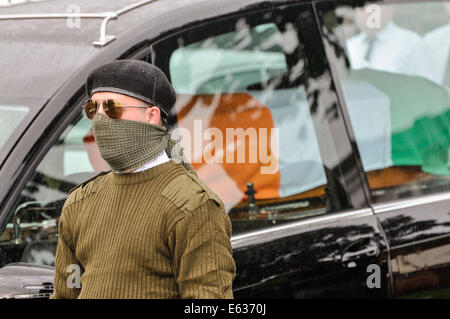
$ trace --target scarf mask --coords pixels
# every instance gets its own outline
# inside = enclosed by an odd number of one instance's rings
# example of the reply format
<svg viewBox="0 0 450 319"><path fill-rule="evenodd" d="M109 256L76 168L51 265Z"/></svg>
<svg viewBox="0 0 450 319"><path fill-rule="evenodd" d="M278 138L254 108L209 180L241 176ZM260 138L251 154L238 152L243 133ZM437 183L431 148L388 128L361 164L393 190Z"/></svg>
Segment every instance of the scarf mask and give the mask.
<svg viewBox="0 0 450 319"><path fill-rule="evenodd" d="M178 163L182 162L185 168L192 172L195 172L188 161L186 161L183 155L183 151L179 144L171 138L170 132L164 127L143 122L120 119L112 119L106 115L98 112L94 117L92 124L93 134L99 150L102 157L114 171L121 172L125 172L136 169L148 162L154 159L164 150L171 159Z"/></svg>

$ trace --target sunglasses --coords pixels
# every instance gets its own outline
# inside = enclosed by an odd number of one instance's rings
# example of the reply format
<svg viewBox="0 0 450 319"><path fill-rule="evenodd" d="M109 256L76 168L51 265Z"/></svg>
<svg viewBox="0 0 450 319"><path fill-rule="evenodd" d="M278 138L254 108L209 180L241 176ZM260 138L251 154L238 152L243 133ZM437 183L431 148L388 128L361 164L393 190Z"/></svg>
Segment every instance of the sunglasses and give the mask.
<svg viewBox="0 0 450 319"><path fill-rule="evenodd" d="M112 99L104 99L102 105L103 103L103 108L107 116L113 119L120 119L123 113L123 108L147 108L147 106L125 106L119 101ZM87 118L92 120L97 112L100 105L96 100L88 99L82 107L84 110Z"/></svg>

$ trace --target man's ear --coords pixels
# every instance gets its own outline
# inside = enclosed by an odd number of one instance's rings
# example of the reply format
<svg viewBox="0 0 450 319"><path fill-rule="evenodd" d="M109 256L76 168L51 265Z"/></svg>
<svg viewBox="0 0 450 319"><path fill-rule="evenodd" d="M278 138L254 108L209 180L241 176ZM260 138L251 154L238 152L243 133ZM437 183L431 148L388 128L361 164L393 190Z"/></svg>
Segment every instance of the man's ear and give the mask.
<svg viewBox="0 0 450 319"><path fill-rule="evenodd" d="M155 125L160 125L161 123L161 115L160 110L158 107L154 106L149 106L148 108L147 106L145 120L148 123Z"/></svg>

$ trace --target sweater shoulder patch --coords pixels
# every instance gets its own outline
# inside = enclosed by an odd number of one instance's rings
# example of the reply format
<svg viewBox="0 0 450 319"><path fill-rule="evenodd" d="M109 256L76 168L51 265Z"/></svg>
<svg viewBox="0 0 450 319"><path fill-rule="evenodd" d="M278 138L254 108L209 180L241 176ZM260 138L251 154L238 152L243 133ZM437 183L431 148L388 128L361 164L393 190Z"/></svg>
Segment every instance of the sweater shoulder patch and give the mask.
<svg viewBox="0 0 450 319"><path fill-rule="evenodd" d="M205 184L194 174L187 172L176 177L165 186L161 194L169 200L176 206L181 209L191 211L196 209L202 205L208 200L211 199L219 206L223 206L222 202L209 188L206 184Z"/></svg>
<svg viewBox="0 0 450 319"><path fill-rule="evenodd" d="M78 201L84 198L90 194L95 193L102 176L110 172L108 171L103 171L96 175L81 183L74 187L69 191L67 201L67 205Z"/></svg>

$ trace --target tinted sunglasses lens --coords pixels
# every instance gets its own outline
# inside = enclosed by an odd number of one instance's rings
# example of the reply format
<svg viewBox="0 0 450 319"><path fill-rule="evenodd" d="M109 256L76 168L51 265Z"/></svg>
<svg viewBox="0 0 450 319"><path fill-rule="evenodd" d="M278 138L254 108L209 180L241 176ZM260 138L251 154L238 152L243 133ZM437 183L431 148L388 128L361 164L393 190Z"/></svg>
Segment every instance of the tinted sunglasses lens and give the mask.
<svg viewBox="0 0 450 319"><path fill-rule="evenodd" d="M104 101L103 107L105 111L105 112L110 118L115 119L119 119L122 115L123 110L122 105L119 101L111 99L109 99Z"/></svg>
<svg viewBox="0 0 450 319"><path fill-rule="evenodd" d="M85 113L87 118L91 120L95 115L97 111L97 105L96 101L90 99L88 100L87 100L84 106Z"/></svg>

